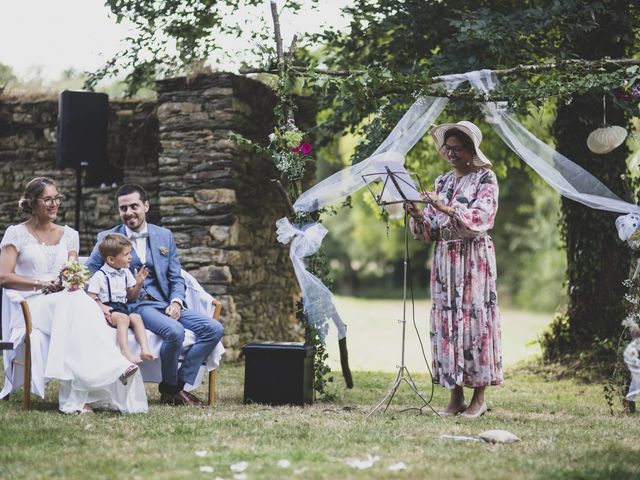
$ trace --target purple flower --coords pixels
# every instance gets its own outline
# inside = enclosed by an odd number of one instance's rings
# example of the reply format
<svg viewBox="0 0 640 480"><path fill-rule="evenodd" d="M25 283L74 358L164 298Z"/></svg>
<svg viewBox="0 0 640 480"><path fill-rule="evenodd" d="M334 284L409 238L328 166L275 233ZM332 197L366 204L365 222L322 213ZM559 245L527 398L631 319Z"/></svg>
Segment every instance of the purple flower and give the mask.
<svg viewBox="0 0 640 480"><path fill-rule="evenodd" d="M623 101L632 101L634 98L634 96L626 91L622 88L617 88L613 90L613 93L616 99Z"/></svg>
<svg viewBox="0 0 640 480"><path fill-rule="evenodd" d="M300 149L300 147L298 146L291 148L291 152L296 153L298 153Z"/></svg>
<svg viewBox="0 0 640 480"><path fill-rule="evenodd" d="M300 146L300 151L303 155L307 155L312 152L312 147L310 144L306 143L305 143Z"/></svg>
<svg viewBox="0 0 640 480"><path fill-rule="evenodd" d="M636 98L640 97L640 85L634 85L631 89L631 95L635 98Z"/></svg>

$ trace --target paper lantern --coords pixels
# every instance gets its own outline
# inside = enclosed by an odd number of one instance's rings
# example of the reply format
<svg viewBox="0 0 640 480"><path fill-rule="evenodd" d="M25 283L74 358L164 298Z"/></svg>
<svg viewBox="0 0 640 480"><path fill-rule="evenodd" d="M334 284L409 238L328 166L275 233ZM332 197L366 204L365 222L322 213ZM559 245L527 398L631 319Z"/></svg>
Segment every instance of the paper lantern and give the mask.
<svg viewBox="0 0 640 480"><path fill-rule="evenodd" d="M597 129L590 133L587 139L587 146L593 153L600 154L605 154L610 152L622 144L627 136L627 130L620 126L611 126Z"/></svg>

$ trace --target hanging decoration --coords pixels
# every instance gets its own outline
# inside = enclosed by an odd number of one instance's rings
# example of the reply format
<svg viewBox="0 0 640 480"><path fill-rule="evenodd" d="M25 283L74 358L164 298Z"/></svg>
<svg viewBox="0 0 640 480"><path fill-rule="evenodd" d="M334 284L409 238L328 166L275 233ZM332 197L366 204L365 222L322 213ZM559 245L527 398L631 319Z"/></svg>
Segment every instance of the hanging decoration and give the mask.
<svg viewBox="0 0 640 480"><path fill-rule="evenodd" d="M603 94L603 127L597 129L590 133L587 139L587 146L589 150L596 154L605 154L612 151L623 143L627 136L627 130L619 125L607 126L606 117L606 98Z"/></svg>
<svg viewBox="0 0 640 480"><path fill-rule="evenodd" d="M587 143L588 148L594 153L599 154L605 154L612 151L623 143L627 136L627 130L620 126L610 126L601 128L595 130L588 136Z"/></svg>

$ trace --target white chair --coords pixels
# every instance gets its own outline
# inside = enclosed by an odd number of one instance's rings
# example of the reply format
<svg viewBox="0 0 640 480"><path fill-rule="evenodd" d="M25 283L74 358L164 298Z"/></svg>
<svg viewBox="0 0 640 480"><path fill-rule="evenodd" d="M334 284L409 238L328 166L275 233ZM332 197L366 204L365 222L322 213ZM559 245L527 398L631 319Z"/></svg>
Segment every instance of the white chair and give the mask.
<svg viewBox="0 0 640 480"><path fill-rule="evenodd" d="M3 351L4 357L5 384L0 394L1 399L23 386L23 409L29 410L31 392L44 398L47 379L44 376L49 341L49 337L36 329L32 329L32 319L28 304L18 291L4 289L2 295L2 339L13 344L13 350ZM183 269L182 274L186 284L186 303L190 308L203 314L210 315L216 320L220 319L222 304L204 291L197 281ZM216 392L216 369L225 350L220 341L215 349L207 358L201 367L194 385L185 385L185 390L195 389L201 384L205 372L208 372L208 405L214 404ZM163 339L147 330L151 352L158 358L152 362L144 362L139 366L144 382L160 383L161 375L159 354ZM194 333L186 329L183 351L188 350L195 341ZM140 349L131 329L129 335L130 348L135 352Z"/></svg>

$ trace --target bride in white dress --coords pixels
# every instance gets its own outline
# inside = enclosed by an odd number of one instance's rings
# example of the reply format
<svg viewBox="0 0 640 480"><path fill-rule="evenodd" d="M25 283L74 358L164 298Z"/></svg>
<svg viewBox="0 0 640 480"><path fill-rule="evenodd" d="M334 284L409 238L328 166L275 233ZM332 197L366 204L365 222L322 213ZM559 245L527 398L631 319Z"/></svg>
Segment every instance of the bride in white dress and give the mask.
<svg viewBox="0 0 640 480"><path fill-rule="evenodd" d="M51 179L41 177L30 181L19 204L21 210L31 216L26 222L8 227L0 244L0 287L18 290L27 301L32 315L33 327L50 337L44 378L60 380L59 407L64 413L91 412L94 407L113 409L126 413L147 412L148 406L141 373L121 354L116 345L115 330L108 326L100 308L84 291L59 291L45 295L41 291L44 286L54 291L59 290L54 281L69 257L76 257L79 249L79 236L75 230L54 223L63 197Z"/></svg>

